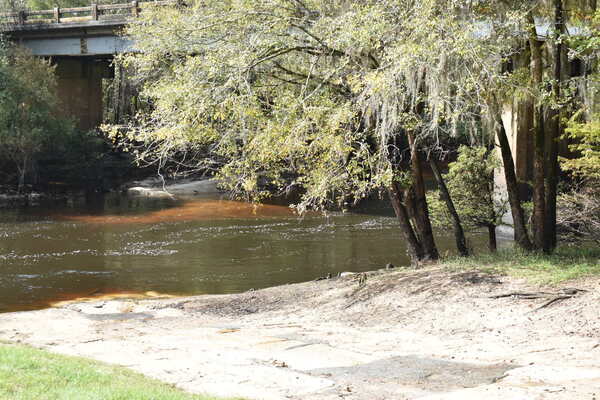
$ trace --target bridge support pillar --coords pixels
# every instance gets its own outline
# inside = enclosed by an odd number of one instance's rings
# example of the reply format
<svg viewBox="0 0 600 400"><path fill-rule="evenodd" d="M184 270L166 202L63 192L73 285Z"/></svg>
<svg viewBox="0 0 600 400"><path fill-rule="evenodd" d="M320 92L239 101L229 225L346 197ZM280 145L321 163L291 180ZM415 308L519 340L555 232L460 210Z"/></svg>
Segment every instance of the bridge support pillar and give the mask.
<svg viewBox="0 0 600 400"><path fill-rule="evenodd" d="M103 115L103 105L102 80L110 75L110 64L108 60L99 60L89 57L65 57L53 59L56 69L58 89L58 94L61 101L64 115L75 120L80 130L88 130L96 128L102 123Z"/></svg>
<svg viewBox="0 0 600 400"><path fill-rule="evenodd" d="M506 104L504 108L503 121L510 144L515 164L515 171L520 182L526 182L533 180L533 160L534 142L533 129L534 125L533 116L533 102L525 100L516 100L511 104Z"/></svg>

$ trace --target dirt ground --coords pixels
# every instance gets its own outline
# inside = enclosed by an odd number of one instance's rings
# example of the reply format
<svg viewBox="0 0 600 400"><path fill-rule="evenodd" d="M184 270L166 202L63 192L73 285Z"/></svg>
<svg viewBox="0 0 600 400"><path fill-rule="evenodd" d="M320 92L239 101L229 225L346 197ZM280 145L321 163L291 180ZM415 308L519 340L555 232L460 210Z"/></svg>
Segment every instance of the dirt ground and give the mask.
<svg viewBox="0 0 600 400"><path fill-rule="evenodd" d="M600 280L593 278L555 287L534 287L521 280L478 272L452 272L440 267L423 270L381 271L363 274L230 295L154 300L115 300L72 304L40 311L0 314L0 339L25 343L60 353L84 356L125 366L193 392L252 399L361 400L393 399L520 400L553 399L600 399ZM520 294L496 298L492 296L512 293Z"/></svg>

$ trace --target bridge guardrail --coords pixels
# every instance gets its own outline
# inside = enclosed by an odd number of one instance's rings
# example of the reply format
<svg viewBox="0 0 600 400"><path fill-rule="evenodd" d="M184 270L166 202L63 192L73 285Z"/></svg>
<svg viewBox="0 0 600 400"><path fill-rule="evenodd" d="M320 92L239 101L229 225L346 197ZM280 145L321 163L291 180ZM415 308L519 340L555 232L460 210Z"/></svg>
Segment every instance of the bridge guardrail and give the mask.
<svg viewBox="0 0 600 400"><path fill-rule="evenodd" d="M122 20L128 17L135 17L145 8L150 7L171 5L178 4L172 0L164 0L140 2L135 0L128 3L103 5L93 4L85 7L65 8L56 7L50 10L37 10L0 13L0 24L18 26L78 23L96 21Z"/></svg>

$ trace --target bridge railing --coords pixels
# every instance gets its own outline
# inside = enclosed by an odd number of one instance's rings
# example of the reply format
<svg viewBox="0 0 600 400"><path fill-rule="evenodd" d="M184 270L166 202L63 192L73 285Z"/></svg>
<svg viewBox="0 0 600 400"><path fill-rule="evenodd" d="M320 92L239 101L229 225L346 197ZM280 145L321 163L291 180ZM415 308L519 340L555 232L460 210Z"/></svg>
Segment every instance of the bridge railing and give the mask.
<svg viewBox="0 0 600 400"><path fill-rule="evenodd" d="M145 8L156 6L172 5L176 3L172 0L164 0L160 1L148 1L144 2L134 1L128 3L99 5L100 4L92 4L86 7L64 8L57 7L49 10L20 11L16 12L0 13L0 24L17 25L35 25L80 23L84 22L120 20L136 16Z"/></svg>

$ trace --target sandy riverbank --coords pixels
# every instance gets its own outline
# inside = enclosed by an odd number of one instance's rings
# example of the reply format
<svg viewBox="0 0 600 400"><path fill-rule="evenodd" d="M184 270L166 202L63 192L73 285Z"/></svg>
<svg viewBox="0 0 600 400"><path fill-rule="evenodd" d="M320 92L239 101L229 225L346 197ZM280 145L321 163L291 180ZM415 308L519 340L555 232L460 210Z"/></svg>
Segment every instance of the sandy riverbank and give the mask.
<svg viewBox="0 0 600 400"><path fill-rule="evenodd" d="M493 276L476 272L453 272L437 268L424 270L371 273L365 284L360 285L356 276L284 286L240 294L156 300L117 300L71 304L47 310L0 315L0 339L25 343L60 353L85 356L121 365L174 384L186 390L225 396L243 396L250 399L303 399L307 400L360 399L484 399L488 400L591 399L600 398L600 292L598 279L570 283L564 286L586 289L584 293L539 309L548 299L490 298L495 294L515 292L557 291L561 288L538 288L513 278Z"/></svg>

